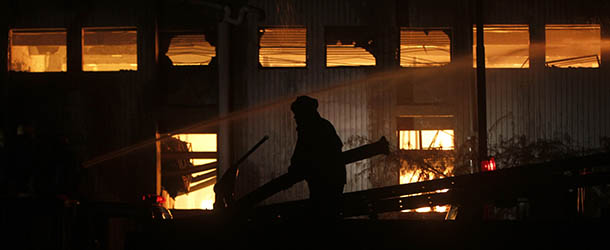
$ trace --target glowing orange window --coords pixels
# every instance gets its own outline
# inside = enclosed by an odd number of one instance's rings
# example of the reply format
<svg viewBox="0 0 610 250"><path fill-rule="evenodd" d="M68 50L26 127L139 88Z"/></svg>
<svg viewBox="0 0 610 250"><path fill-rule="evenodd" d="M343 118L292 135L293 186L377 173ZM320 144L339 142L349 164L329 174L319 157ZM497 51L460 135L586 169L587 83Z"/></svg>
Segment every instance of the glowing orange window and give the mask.
<svg viewBox="0 0 610 250"><path fill-rule="evenodd" d="M83 53L82 57L83 65L83 71L109 71L132 70L137 70L137 33L136 28L83 28Z"/></svg>
<svg viewBox="0 0 610 250"><path fill-rule="evenodd" d="M545 66L552 67L566 68L571 67L598 68L600 64L601 50L600 42L601 43L600 24L585 24L581 25L546 25L545 32Z"/></svg>
<svg viewBox="0 0 610 250"><path fill-rule="evenodd" d="M204 34L195 34L191 35L179 35L172 37L170 43L168 51L166 54L172 62L172 65L177 66L186 66L209 65L213 57L216 57L216 48L207 41Z"/></svg>
<svg viewBox="0 0 610 250"><path fill-rule="evenodd" d="M399 142L400 140L399 148L405 150L430 150L434 149L443 150L454 150L454 130L450 129L445 129L441 130L399 130Z"/></svg>
<svg viewBox="0 0 610 250"><path fill-rule="evenodd" d="M215 172L216 172L216 168L196 173L191 175L193 182L190 183L190 192L179 194L175 199L174 208L179 209L213 209L213 205L215 198L215 194L213 190L214 185L216 182L216 175L209 176ZM217 134L207 133L205 134L180 134L173 136L175 138L187 143L190 152L217 152ZM191 163L195 166L216 162L217 158L200 158L196 159L191 159Z"/></svg>
<svg viewBox="0 0 610 250"><path fill-rule="evenodd" d="M451 60L451 43L449 35L449 30L408 29L407 29L403 28L400 33L400 67L427 67L442 66L448 64Z"/></svg>
<svg viewBox="0 0 610 250"><path fill-rule="evenodd" d="M325 28L326 61L326 67L343 67L366 66L376 66L376 58L372 52L375 45L374 36L372 36L372 32L366 27L352 26L331 26Z"/></svg>
<svg viewBox="0 0 610 250"><path fill-rule="evenodd" d="M66 37L66 29L11 29L9 32L9 71L34 72L64 72L67 70Z"/></svg>
<svg viewBox="0 0 610 250"><path fill-rule="evenodd" d="M259 45L259 62L262 67L306 67L306 28L260 28L259 33L260 38Z"/></svg>
<svg viewBox="0 0 610 250"><path fill-rule="evenodd" d="M485 64L486 68L529 68L529 25L484 25ZM476 67L476 54L477 32L476 27L473 27L473 67Z"/></svg>

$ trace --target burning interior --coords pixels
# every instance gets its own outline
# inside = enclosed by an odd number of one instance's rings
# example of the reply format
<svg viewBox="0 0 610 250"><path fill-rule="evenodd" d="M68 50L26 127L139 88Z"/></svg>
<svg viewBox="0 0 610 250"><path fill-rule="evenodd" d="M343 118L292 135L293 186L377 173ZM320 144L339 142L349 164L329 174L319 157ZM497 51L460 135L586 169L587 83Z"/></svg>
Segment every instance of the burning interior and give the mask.
<svg viewBox="0 0 610 250"><path fill-rule="evenodd" d="M9 32L9 45L10 49L9 54L9 70L23 72L67 72L66 29L58 28L60 29L11 29Z"/></svg>
<svg viewBox="0 0 610 250"><path fill-rule="evenodd" d="M177 176L184 180L173 180L178 182L178 185L183 184L178 191L174 191L172 197L174 201L172 208L179 209L204 209L209 210L213 209L215 194L212 188L216 182L217 168L211 168L206 169L201 167L217 161L217 158L205 158L213 155L211 154L191 155L187 155L177 158L170 156L169 159L163 161L164 169L168 169L169 165L186 161L185 166L179 169L186 170L200 168L202 171ZM173 152L208 153L215 153L217 150L217 134L207 133L205 134L181 134L175 135L171 138L178 140L173 142L187 146ZM164 156L162 153L162 160Z"/></svg>
<svg viewBox="0 0 610 250"><path fill-rule="evenodd" d="M374 41L370 35L366 35L365 28L361 27L326 27L325 30L326 52L326 67L338 67L345 66L349 67L358 66L376 66L376 59L373 53Z"/></svg>
<svg viewBox="0 0 610 250"><path fill-rule="evenodd" d="M185 34L181 35L177 35L171 38L168 50L166 54L170 58L173 66L194 66L209 65L214 57L216 56L216 48L206 40L205 34Z"/></svg>
<svg viewBox="0 0 610 250"><path fill-rule="evenodd" d="M400 33L400 67L423 67L444 66L451 62L451 48L450 29L413 29L402 27Z"/></svg>
<svg viewBox="0 0 610 250"><path fill-rule="evenodd" d="M138 65L137 50L137 29L134 27L128 27L122 28L112 27L104 28L92 27L90 28L83 28L83 50L82 55L83 71L106 71L137 70Z"/></svg>
<svg viewBox="0 0 610 250"><path fill-rule="evenodd" d="M545 63L546 67L567 68L573 67L588 68L599 68L601 53L601 45L600 24L547 24L545 27L545 44L546 48Z"/></svg>
<svg viewBox="0 0 610 250"><path fill-rule="evenodd" d="M486 68L529 68L530 46L530 37L528 25L484 25L485 64ZM473 27L473 67L476 68L476 44L477 32L476 27Z"/></svg>
<svg viewBox="0 0 610 250"><path fill-rule="evenodd" d="M307 33L305 28L297 27L290 27L292 28L282 27L273 28L263 28L259 29L259 62L262 67L305 67L307 59L306 39Z"/></svg>

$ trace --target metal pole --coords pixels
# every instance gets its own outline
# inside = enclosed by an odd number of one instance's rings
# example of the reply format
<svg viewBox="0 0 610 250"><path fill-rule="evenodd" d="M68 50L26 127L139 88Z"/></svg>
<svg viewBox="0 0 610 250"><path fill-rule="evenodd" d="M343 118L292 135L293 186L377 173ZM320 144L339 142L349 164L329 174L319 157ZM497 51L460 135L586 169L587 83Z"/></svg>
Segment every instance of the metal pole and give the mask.
<svg viewBox="0 0 610 250"><path fill-rule="evenodd" d="M480 172L480 163L488 157L487 140L488 142L487 133L486 100L486 76L484 38L484 33L483 0L478 0L476 4L476 22L477 40L476 49L477 59L476 57L477 69L476 85L477 93L477 107L478 141L478 168Z"/></svg>
<svg viewBox="0 0 610 250"><path fill-rule="evenodd" d="M230 23L223 21L218 24L218 44L217 48L218 62L218 112L219 117L225 116L229 113L230 101L229 103L230 87L230 53L229 49L230 39ZM219 165L226 166L225 169L217 169L218 176L222 176L222 171L226 170L231 165L230 158L230 125L229 121L222 121L218 127L218 135L217 139L218 147L218 159Z"/></svg>

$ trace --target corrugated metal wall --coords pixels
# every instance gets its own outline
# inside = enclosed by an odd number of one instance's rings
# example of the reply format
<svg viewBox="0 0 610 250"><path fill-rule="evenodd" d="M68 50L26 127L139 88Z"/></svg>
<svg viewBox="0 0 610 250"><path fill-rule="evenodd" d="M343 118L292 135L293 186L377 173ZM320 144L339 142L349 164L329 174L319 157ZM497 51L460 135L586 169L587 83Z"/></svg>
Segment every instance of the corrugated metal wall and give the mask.
<svg viewBox="0 0 610 250"><path fill-rule="evenodd" d="M296 139L295 127L289 108L290 101L298 94L309 93L320 100L320 113L334 124L344 143L359 137L375 140L383 135L396 142L396 117L410 112L419 113L417 105L398 105L396 91L407 82L417 80L420 85L412 88L415 96L421 97L428 92L447 99L441 101L431 114L446 113L456 115L456 146L460 145L477 130L473 122L474 107L474 73L472 69L472 18L473 5L471 1L350 1L252 1L248 3L264 10L267 18L261 23L250 18L248 26L248 46L245 96L247 96L246 106L252 107L279 100L283 102L235 123L234 154L235 159L266 134L272 138L250 158L240 174L238 192L241 195L286 172ZM532 67L528 69L489 69L487 75L487 113L490 147L502 140L518 136L525 136L533 141L568 135L578 147L598 147L600 136L608 136L610 124L607 98L609 89L603 82L606 74L603 66L599 69L544 69L544 58L532 58ZM374 68L324 68L324 26L369 25L360 7L369 4L385 5L384 13L391 17L385 20L390 30L400 27L449 27L452 31L452 65L437 71L437 75L446 74L446 78L434 76L434 71L419 76L416 70L400 69L405 75L362 84L358 81L374 74L385 66L393 66L390 59ZM540 39L540 32L544 33L544 23L575 23L595 20L597 1L588 1L584 4L567 1L486 1L486 24L530 24L533 39ZM256 30L261 26L283 26L305 26L307 30L308 63L306 68L280 69L258 68ZM364 170L371 166L370 161L366 161L355 167L348 167L348 184L345 191L363 190L373 186ZM306 187L302 184L275 196L269 202L306 198ZM397 45L386 41L383 55L390 57ZM447 89L437 90L435 82L448 82ZM349 87L316 92L345 84ZM356 145L346 145L345 150Z"/></svg>
<svg viewBox="0 0 610 250"><path fill-rule="evenodd" d="M324 58L324 26L361 25L361 20L351 4L360 4L360 1L249 1L251 5L261 8L265 11L266 19L261 23L249 22L249 30L256 31L259 26L299 25L307 28L308 61L306 68L281 69L277 68L258 68L258 59L256 34L252 33L249 37L247 91L248 106L254 106L277 100L285 100L285 102L248 117L241 127L239 139L236 143L236 154L241 154L264 135L270 135L270 140L250 158L250 164L240 172L238 191L242 194L246 193L277 176L286 173L296 140L296 127L289 106L297 95L308 94L318 99L320 114L333 123L344 144L343 151L359 145L359 142L347 143L358 138L367 138L376 139L370 137L369 107L366 101L371 95L365 91L368 87L367 82L357 81L372 72L372 68L326 68ZM352 191L371 188L366 175L362 174L366 164L358 163L348 167L348 183L345 190ZM306 198L306 186L302 183L271 198L270 202ZM320 10L332 11L333 15L323 15ZM370 84L384 84L380 82Z"/></svg>
<svg viewBox="0 0 610 250"><path fill-rule="evenodd" d="M70 64L72 58L68 59L69 71L60 73L10 73L7 85L7 94L12 100L11 116L9 122L19 122L19 116L34 120L48 136L64 135L69 139L72 152L78 161L88 160L147 139L154 138L155 128L155 118L153 112L154 77L156 73L155 50L155 7L137 7L138 3L125 4L84 2L69 6L65 3L33 1L14 1L10 4L12 15L9 24L10 28L33 28L48 27L74 29L78 31L82 27L120 27L133 26L138 28L138 72L75 72ZM139 199L141 194L154 192L154 144L148 148L123 157L118 157L94 167L79 171L86 177L80 191L94 199L131 201Z"/></svg>
<svg viewBox="0 0 610 250"><path fill-rule="evenodd" d="M543 140L558 140L577 149L593 149L601 147L600 138L609 136L610 121L607 117L610 113L606 107L610 104L608 100L609 88L604 82L608 74L608 67L603 60L600 68L545 68L544 63L544 24L578 24L595 23L601 25L602 45L602 58L608 57L606 40L607 36L609 3L602 1L494 1L487 3L486 22L494 24L500 23L529 24L531 40L530 54L531 64L530 69L487 69L487 117L490 147L497 146L501 141L523 136L531 142Z"/></svg>
<svg viewBox="0 0 610 250"><path fill-rule="evenodd" d="M600 147L600 137L609 136L610 121L608 118L610 114L608 97L610 88L603 81L606 73L599 69L545 69L540 78L533 78L535 74L530 70L510 69L512 70L488 70L487 108L489 135L489 144L493 145L516 136L526 136L530 141L560 139L579 148L587 149ZM570 138L571 142L565 139Z"/></svg>

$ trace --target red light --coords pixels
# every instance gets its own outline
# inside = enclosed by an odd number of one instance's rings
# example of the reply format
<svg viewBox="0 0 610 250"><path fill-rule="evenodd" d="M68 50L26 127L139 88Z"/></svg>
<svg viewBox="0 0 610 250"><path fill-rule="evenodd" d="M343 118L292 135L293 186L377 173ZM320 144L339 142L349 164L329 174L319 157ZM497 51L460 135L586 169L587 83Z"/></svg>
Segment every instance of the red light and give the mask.
<svg viewBox="0 0 610 250"><path fill-rule="evenodd" d="M483 160L481 163L481 171L483 172L492 171L496 170L496 163L494 158L492 157L488 160Z"/></svg>
<svg viewBox="0 0 610 250"><path fill-rule="evenodd" d="M157 195L151 194L147 194L149 195L143 195L142 198L143 201L147 201L147 200L152 202L160 204L165 203L166 199L164 197Z"/></svg>

